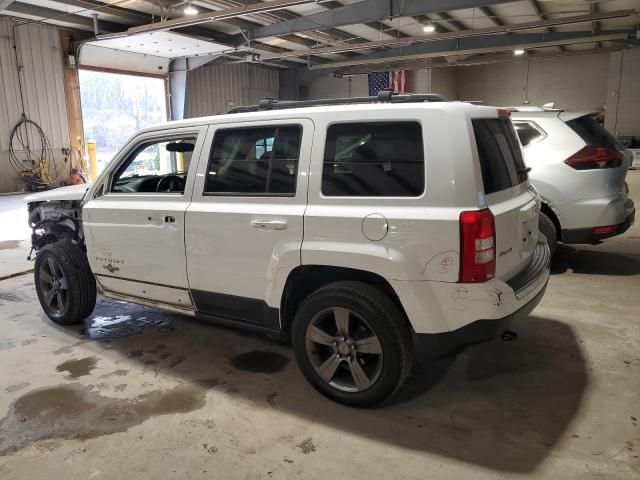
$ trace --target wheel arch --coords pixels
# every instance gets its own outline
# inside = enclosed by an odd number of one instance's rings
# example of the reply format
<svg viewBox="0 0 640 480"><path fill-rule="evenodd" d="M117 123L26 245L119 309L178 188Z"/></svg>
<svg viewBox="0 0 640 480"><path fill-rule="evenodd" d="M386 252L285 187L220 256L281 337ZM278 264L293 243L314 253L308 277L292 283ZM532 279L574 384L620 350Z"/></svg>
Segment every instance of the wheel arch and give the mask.
<svg viewBox="0 0 640 480"><path fill-rule="evenodd" d="M397 305L409 327L413 330L403 306L397 294L391 284L383 277L378 274L369 271L345 267L321 265L300 265L292 270L289 274L286 281L281 299L280 308L281 327L284 335L288 338L290 334L292 321L300 304L309 294L326 285L334 282L348 280L361 282L375 287L384 293Z"/></svg>
<svg viewBox="0 0 640 480"><path fill-rule="evenodd" d="M549 201L543 198L541 202L541 212L548 216L553 223L556 229L557 240L561 242L561 236L562 228L559 215L556 210Z"/></svg>

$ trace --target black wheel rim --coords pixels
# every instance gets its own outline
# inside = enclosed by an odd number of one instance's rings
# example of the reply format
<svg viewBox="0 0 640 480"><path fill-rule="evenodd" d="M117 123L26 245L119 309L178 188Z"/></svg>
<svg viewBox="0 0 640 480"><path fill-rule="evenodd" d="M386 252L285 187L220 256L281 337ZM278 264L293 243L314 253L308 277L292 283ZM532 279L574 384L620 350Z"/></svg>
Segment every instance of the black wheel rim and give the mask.
<svg viewBox="0 0 640 480"><path fill-rule="evenodd" d="M67 279L58 261L51 256L47 256L40 265L39 270L39 280L44 306L51 315L55 317L61 317L67 309L68 305L68 284Z"/></svg>
<svg viewBox="0 0 640 480"><path fill-rule="evenodd" d="M324 309L316 314L310 321L306 331L305 338L307 354L313 368L322 380L336 389L347 392L361 392L371 387L377 380L382 370L383 362L383 352L379 338L369 323L358 314L346 308L338 307Z"/></svg>

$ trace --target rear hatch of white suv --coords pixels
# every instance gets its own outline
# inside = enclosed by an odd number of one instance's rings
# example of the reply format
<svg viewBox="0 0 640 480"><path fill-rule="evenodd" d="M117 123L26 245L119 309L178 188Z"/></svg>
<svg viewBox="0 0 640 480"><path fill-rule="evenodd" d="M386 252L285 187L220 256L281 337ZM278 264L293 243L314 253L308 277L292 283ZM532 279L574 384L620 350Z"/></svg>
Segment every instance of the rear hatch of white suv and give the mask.
<svg viewBox="0 0 640 480"><path fill-rule="evenodd" d="M496 277L508 282L526 272L524 283L535 280L548 265L549 257L546 245L538 242L538 219L540 208L539 198L530 185L520 145L507 111L500 111L499 118L473 118L472 123L484 189L480 203L484 200L494 219L495 245L494 256ZM522 284L517 287L526 287Z"/></svg>
<svg viewBox="0 0 640 480"><path fill-rule="evenodd" d="M582 199L587 192L590 198L596 198L620 195L626 195L625 179L629 165L629 160L624 153L624 148L615 137L611 134L588 113L561 112L558 116L571 130L581 138L585 145L564 161L566 165L579 172L580 189L576 189L582 194L577 200Z"/></svg>

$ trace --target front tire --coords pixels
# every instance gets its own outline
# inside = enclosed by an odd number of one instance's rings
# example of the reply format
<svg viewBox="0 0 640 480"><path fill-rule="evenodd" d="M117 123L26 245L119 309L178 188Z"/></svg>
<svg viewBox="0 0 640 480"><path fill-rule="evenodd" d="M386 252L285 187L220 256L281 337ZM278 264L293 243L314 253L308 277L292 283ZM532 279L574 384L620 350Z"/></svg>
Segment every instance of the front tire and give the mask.
<svg viewBox="0 0 640 480"><path fill-rule="evenodd" d="M393 395L403 384L411 369L413 341L411 331L403 314L394 302L378 289L363 283L351 281L340 281L325 286L314 292L302 303L295 316L292 328L292 344L299 367L309 382L322 394L340 403L355 406L369 406L383 401Z"/></svg>
<svg viewBox="0 0 640 480"><path fill-rule="evenodd" d="M93 312L96 301L96 284L85 254L80 248L68 242L59 242L44 246L38 253L35 261L34 274L36 291L41 305L46 315L54 322L63 325L79 324Z"/></svg>
<svg viewBox="0 0 640 480"><path fill-rule="evenodd" d="M539 228L540 232L544 234L547 240L550 251L552 257L556 251L557 245L557 238L558 234L555 225L551 219L544 213L540 211L539 222Z"/></svg>

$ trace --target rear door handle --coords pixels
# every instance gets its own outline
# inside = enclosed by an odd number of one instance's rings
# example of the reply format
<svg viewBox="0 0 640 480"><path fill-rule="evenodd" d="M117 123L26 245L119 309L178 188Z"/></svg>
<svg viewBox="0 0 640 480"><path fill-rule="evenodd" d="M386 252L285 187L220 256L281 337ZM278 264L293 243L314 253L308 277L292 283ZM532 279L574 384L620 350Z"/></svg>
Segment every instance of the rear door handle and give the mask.
<svg viewBox="0 0 640 480"><path fill-rule="evenodd" d="M173 216L168 215L164 217L164 221L167 223L174 223L175 221L175 217Z"/></svg>
<svg viewBox="0 0 640 480"><path fill-rule="evenodd" d="M258 229L269 230L284 230L288 228L288 225L286 221L280 220L263 221L255 220L251 220L251 226Z"/></svg>

